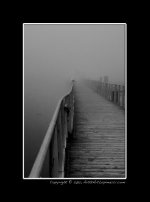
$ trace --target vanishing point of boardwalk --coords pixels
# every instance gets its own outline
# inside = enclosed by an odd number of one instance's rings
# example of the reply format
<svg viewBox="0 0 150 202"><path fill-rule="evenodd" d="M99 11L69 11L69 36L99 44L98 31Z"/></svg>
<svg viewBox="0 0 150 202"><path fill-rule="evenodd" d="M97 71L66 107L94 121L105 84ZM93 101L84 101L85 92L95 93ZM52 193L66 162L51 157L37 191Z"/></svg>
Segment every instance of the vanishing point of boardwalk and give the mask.
<svg viewBox="0 0 150 202"><path fill-rule="evenodd" d="M67 146L66 173L66 177L77 178L125 178L125 113L122 108L107 100L82 83L76 83L74 88L75 104L75 109L74 132L72 136L68 139Z"/></svg>

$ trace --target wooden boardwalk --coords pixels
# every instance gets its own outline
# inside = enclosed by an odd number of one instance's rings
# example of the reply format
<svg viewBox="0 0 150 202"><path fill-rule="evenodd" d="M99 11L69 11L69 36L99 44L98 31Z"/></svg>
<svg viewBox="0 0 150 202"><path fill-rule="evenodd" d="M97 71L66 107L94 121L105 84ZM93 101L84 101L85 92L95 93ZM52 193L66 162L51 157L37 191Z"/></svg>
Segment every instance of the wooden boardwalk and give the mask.
<svg viewBox="0 0 150 202"><path fill-rule="evenodd" d="M77 83L75 86L75 115L74 132L73 136L68 139L66 157L66 164L65 168L66 172L66 177L77 178L125 178L125 115L124 110L97 94L89 88L82 83Z"/></svg>

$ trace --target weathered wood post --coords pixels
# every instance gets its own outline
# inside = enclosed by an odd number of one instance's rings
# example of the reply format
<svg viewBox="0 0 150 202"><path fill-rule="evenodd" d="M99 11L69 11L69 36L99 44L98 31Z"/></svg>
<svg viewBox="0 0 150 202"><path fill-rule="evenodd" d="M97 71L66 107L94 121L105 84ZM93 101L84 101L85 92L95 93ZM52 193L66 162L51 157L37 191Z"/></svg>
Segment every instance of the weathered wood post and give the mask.
<svg viewBox="0 0 150 202"><path fill-rule="evenodd" d="M118 104L120 107L120 95L121 87L122 86L118 85Z"/></svg>
<svg viewBox="0 0 150 202"><path fill-rule="evenodd" d="M100 82L99 93L101 96L102 90L102 77L100 77Z"/></svg>
<svg viewBox="0 0 150 202"><path fill-rule="evenodd" d="M120 106L124 108L125 97L125 93L124 86L121 85L120 88Z"/></svg>
<svg viewBox="0 0 150 202"><path fill-rule="evenodd" d="M107 98L109 101L109 82L108 84L108 89L107 94Z"/></svg>
<svg viewBox="0 0 150 202"><path fill-rule="evenodd" d="M123 108L125 108L125 86L124 85L122 91L123 91L122 95L123 95L122 99L123 103L122 106L123 104Z"/></svg>
<svg viewBox="0 0 150 202"><path fill-rule="evenodd" d="M64 101L63 99L61 106L61 118L62 132L62 136L63 148L65 146L64 143L66 130L65 123L65 116L64 105Z"/></svg>
<svg viewBox="0 0 150 202"><path fill-rule="evenodd" d="M112 86L111 99L112 102L114 102L114 95L115 97L114 93L115 89L114 88L114 84L110 85Z"/></svg>
<svg viewBox="0 0 150 202"><path fill-rule="evenodd" d="M106 83L106 97L108 100L108 83Z"/></svg>
<svg viewBox="0 0 150 202"><path fill-rule="evenodd" d="M64 111L65 109L65 128L66 126L65 130L66 128L65 135L65 140L68 136L69 125L68 122L68 116L69 112L68 103L65 102Z"/></svg>
<svg viewBox="0 0 150 202"><path fill-rule="evenodd" d="M65 137L66 138L67 131L66 122L65 124L66 120L65 115L66 117L65 113L66 113L64 109L64 105L65 101L64 103L65 100L63 100L61 107L61 118L62 132L62 174L64 177L64 171L65 157L65 153L66 141Z"/></svg>
<svg viewBox="0 0 150 202"><path fill-rule="evenodd" d="M109 100L111 100L111 84L109 84Z"/></svg>
<svg viewBox="0 0 150 202"><path fill-rule="evenodd" d="M112 85L110 83L109 88L109 99L111 102L112 90Z"/></svg>
<svg viewBox="0 0 150 202"><path fill-rule="evenodd" d="M64 173L63 168L63 139L62 135L63 131L61 121L61 109L59 112L57 123L57 133L58 147L58 158L59 168L58 172L59 172L58 174L61 178L63 171Z"/></svg>
<svg viewBox="0 0 150 202"><path fill-rule="evenodd" d="M115 83L114 88L114 102L117 103L117 85Z"/></svg>
<svg viewBox="0 0 150 202"><path fill-rule="evenodd" d="M103 82L101 80L101 88L100 93L102 96L103 92Z"/></svg>
<svg viewBox="0 0 150 202"><path fill-rule="evenodd" d="M71 99L71 134L73 130L73 125L74 111L74 90L75 84L75 80L72 80L72 91L70 95Z"/></svg>
<svg viewBox="0 0 150 202"><path fill-rule="evenodd" d="M104 95L106 99L107 97L107 89L108 91L107 87L108 81L108 76L104 76Z"/></svg>
<svg viewBox="0 0 150 202"><path fill-rule="evenodd" d="M71 134L71 98L69 95L68 100L68 107L67 116L67 120L68 124L67 122L68 126L68 135Z"/></svg>
<svg viewBox="0 0 150 202"><path fill-rule="evenodd" d="M50 167L50 176L53 177L58 177L59 168L58 157L58 148L57 133L57 129L55 126L54 136L53 134L50 150L50 164L51 162Z"/></svg>
<svg viewBox="0 0 150 202"><path fill-rule="evenodd" d="M53 157L53 144L54 140L53 142L53 137L52 137L49 147L49 176L52 177L53 177L52 174L53 166L54 162Z"/></svg>
<svg viewBox="0 0 150 202"><path fill-rule="evenodd" d="M119 87L120 86L116 85L116 104L118 104L118 99L119 101L118 97L119 91Z"/></svg>
<svg viewBox="0 0 150 202"><path fill-rule="evenodd" d="M103 81L101 84L101 94L103 97Z"/></svg>
<svg viewBox="0 0 150 202"><path fill-rule="evenodd" d="M73 89L72 91L68 98L68 104L67 109L68 107L67 112L68 126L68 133L71 134L72 134L73 126L73 115L74 107L73 109L74 102ZM74 87L74 81L73 79L72 84Z"/></svg>
<svg viewBox="0 0 150 202"><path fill-rule="evenodd" d="M73 124L74 110L74 96L72 91L71 100L71 134L73 131Z"/></svg>
<svg viewBox="0 0 150 202"><path fill-rule="evenodd" d="M118 105L122 106L122 86L120 84L120 93L119 91L120 99L120 104Z"/></svg>
<svg viewBox="0 0 150 202"><path fill-rule="evenodd" d="M102 82L102 96L105 96L105 84L106 83Z"/></svg>

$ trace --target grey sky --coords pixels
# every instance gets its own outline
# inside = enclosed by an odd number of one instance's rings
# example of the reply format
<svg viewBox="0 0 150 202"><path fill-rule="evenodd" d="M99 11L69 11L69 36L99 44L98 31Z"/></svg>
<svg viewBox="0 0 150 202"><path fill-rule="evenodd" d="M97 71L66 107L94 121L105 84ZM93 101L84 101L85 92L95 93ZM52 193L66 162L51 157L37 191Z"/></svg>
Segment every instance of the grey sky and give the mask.
<svg viewBox="0 0 150 202"><path fill-rule="evenodd" d="M28 69L28 74L38 74L37 76L40 80L40 75L43 74L45 75L45 80L51 78L51 82L57 79L58 83L61 78L61 79L72 77L84 76L98 79L101 76L108 75L111 81L115 82L122 82L124 79L124 25L25 25L25 30L24 34L25 38L25 64Z"/></svg>

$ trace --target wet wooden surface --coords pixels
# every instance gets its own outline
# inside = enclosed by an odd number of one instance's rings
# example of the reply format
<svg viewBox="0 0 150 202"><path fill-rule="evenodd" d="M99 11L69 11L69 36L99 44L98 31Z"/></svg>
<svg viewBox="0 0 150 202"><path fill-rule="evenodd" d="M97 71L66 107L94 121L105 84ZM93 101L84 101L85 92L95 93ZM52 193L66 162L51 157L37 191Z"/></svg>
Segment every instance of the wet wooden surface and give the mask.
<svg viewBox="0 0 150 202"><path fill-rule="evenodd" d="M121 178L125 177L125 117L124 110L92 91L92 90L81 83L77 83L75 87L75 121L74 125L75 127L73 136L69 138L67 146L66 167L66 177L77 178Z"/></svg>

